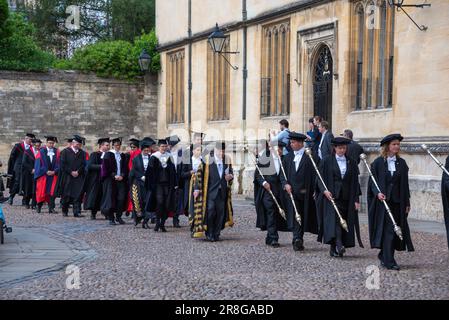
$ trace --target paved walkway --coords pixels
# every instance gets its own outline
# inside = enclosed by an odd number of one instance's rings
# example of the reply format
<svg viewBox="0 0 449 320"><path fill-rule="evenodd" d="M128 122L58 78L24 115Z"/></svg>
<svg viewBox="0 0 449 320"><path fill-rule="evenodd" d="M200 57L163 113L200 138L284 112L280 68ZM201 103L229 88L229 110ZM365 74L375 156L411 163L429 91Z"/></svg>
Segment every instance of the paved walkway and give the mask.
<svg viewBox="0 0 449 320"><path fill-rule="evenodd" d="M10 285L53 273L59 271L69 264L83 259L89 257L93 257L94 253L89 247L74 239L69 238L46 229L38 227L14 227L13 232L5 235L5 243L0 246L0 287L10 286Z"/></svg>
<svg viewBox="0 0 449 320"><path fill-rule="evenodd" d="M366 286L368 277L367 268L378 266L377 251L369 249L367 226L362 224L362 238L366 248L349 248L344 259L329 258L328 246L316 242L316 235L305 234L305 252L293 252L291 245L291 233L280 233L280 248L275 249L264 245L265 233L256 229L254 206L248 201L234 199L236 227L222 231L222 241L214 243L190 238L186 218L182 216L181 229L170 228L171 220L167 221L168 233L160 233L127 225L110 227L105 220L90 221L87 217L78 219L45 213L39 215L18 206L5 206L8 222L13 228L13 233L6 235L6 244L0 247L0 275L1 299L223 299L426 299L449 299L449 258L444 227L442 223L410 221L416 251L412 253L402 252L397 254L396 258L402 269L398 272L379 269L379 288L371 289ZM69 264L74 264L80 268L80 288L69 290L66 285L65 267ZM366 221L366 216L361 215L362 221Z"/></svg>

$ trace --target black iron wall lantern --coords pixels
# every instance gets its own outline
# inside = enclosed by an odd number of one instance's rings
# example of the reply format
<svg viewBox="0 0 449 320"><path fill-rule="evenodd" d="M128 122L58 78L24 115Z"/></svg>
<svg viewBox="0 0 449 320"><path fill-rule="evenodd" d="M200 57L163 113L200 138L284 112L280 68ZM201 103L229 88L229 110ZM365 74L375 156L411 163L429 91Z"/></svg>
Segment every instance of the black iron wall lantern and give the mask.
<svg viewBox="0 0 449 320"><path fill-rule="evenodd" d="M150 68L151 62L151 56L147 53L145 49L143 49L138 59L139 66L141 71L143 72L147 72Z"/></svg>
<svg viewBox="0 0 449 320"><path fill-rule="evenodd" d="M227 36L221 31L217 22L215 29L210 35L208 38L208 42L213 52L217 54L220 54L225 60L233 69L234 70L238 70L238 67L231 64L224 54L236 54L240 53L238 51L234 52L230 52L224 51L225 45L228 40Z"/></svg>
<svg viewBox="0 0 449 320"><path fill-rule="evenodd" d="M394 6L396 7L398 11L402 10L408 17L416 26L420 31L425 31L429 28L428 27L423 25L419 26L413 19L404 9L404 7L416 7L418 8L431 7L431 4L426 3L422 4L403 4L405 0L388 0L389 5L393 7Z"/></svg>

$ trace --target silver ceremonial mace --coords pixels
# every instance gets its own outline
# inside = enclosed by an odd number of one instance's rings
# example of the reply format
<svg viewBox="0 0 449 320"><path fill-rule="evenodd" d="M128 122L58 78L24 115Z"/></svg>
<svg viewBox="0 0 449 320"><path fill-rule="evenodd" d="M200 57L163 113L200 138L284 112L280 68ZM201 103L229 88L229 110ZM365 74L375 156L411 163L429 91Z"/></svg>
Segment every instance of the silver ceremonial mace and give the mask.
<svg viewBox="0 0 449 320"><path fill-rule="evenodd" d="M394 226L394 231L398 237L402 240L403 240L402 230L401 229L397 224L389 207L386 201L382 199L382 201ZM364 163L374 184L379 192L379 193L383 193L382 192L379 187L376 180L373 175L369 165L368 164L366 158L367 158L366 154L362 153L360 156L360 158Z"/></svg>
<svg viewBox="0 0 449 320"><path fill-rule="evenodd" d="M313 165L318 176L326 191L330 192L329 191L319 171L313 158L311 149L306 147L305 152L309 157L310 158ZM338 208L333 198L330 200L338 216L341 227L347 232L349 232L348 228L347 223L343 218L340 213Z"/></svg>
<svg viewBox="0 0 449 320"><path fill-rule="evenodd" d="M422 144L421 146L431 157L437 164L442 170L444 172L449 176L449 172L441 162L431 153L426 144Z"/></svg>
<svg viewBox="0 0 449 320"><path fill-rule="evenodd" d="M271 190L272 189L268 190L269 193L273 199L275 203L278 208L280 215L284 218L282 219L287 220L285 212L280 206L275 196ZM266 180L258 165L257 164L256 160L255 160L253 155L246 147L246 151L247 150L249 155L251 155L251 159L255 166L262 178L262 179Z"/></svg>

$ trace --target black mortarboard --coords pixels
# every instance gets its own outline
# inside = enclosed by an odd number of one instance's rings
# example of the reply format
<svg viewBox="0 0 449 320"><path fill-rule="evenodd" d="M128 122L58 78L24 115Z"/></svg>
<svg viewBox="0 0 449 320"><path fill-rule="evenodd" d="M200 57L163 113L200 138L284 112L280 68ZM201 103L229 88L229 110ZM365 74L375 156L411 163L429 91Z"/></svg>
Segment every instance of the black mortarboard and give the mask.
<svg viewBox="0 0 449 320"><path fill-rule="evenodd" d="M122 137L117 137L119 138L115 138L111 140L112 145L113 144L118 143L122 144Z"/></svg>
<svg viewBox="0 0 449 320"><path fill-rule="evenodd" d="M52 141L58 143L58 141L57 137L53 136L45 136L47 142L48 141Z"/></svg>
<svg viewBox="0 0 449 320"><path fill-rule="evenodd" d="M392 141L397 140L402 141L404 138L400 135L402 134L392 134L388 135L381 140L380 145L383 146L383 145Z"/></svg>
<svg viewBox="0 0 449 320"><path fill-rule="evenodd" d="M169 145L171 146L175 146L176 145L181 141L179 137L176 135L172 135L174 136L167 137L166 140L167 140Z"/></svg>
<svg viewBox="0 0 449 320"><path fill-rule="evenodd" d="M139 147L140 141L138 139L132 138L133 139L129 139L130 146L131 145L135 145L133 146Z"/></svg>
<svg viewBox="0 0 449 320"><path fill-rule="evenodd" d="M347 145L351 143L351 140L348 139L344 137L336 137L331 140L332 145L336 146Z"/></svg>
<svg viewBox="0 0 449 320"><path fill-rule="evenodd" d="M154 146L154 140L150 139L152 140L146 139L144 139L140 141L140 148L143 149L151 147L153 144Z"/></svg>
<svg viewBox="0 0 449 320"><path fill-rule="evenodd" d="M141 142L144 141L148 142L150 145L151 146L156 144L156 141L154 140L150 137L144 137Z"/></svg>
<svg viewBox="0 0 449 320"><path fill-rule="evenodd" d="M35 139L32 139L32 143L34 144L37 143L41 143L43 142L39 139L37 138L33 138Z"/></svg>
<svg viewBox="0 0 449 320"><path fill-rule="evenodd" d="M97 145L102 145L104 143L108 142L108 143L110 142L110 138L100 138L97 143L99 144Z"/></svg>
<svg viewBox="0 0 449 320"><path fill-rule="evenodd" d="M79 143L85 144L84 143L85 139L82 137L78 135L74 135L72 139L73 142L73 140Z"/></svg>
<svg viewBox="0 0 449 320"><path fill-rule="evenodd" d="M158 146L165 144L168 144L167 139L158 139L158 144L157 142Z"/></svg>
<svg viewBox="0 0 449 320"><path fill-rule="evenodd" d="M26 137L34 139L37 137L32 133L26 133Z"/></svg>
<svg viewBox="0 0 449 320"><path fill-rule="evenodd" d="M303 134L294 132L290 132L289 135L289 139L292 140L301 141L305 141L307 138L307 136Z"/></svg>

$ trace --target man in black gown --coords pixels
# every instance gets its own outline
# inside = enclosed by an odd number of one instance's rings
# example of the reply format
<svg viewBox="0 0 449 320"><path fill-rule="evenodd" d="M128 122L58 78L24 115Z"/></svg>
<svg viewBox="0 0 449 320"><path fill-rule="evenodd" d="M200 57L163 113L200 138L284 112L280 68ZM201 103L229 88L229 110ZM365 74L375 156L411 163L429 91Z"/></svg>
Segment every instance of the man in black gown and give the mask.
<svg viewBox="0 0 449 320"><path fill-rule="evenodd" d="M66 149L67 151L61 154L61 165L60 174L64 183L62 187L62 208L63 216L68 216L69 205L73 203L73 212L75 217L82 217L81 212L81 204L83 193L83 189L87 162L89 158L88 154L83 150L81 149L83 138L77 135L74 135L71 147Z"/></svg>
<svg viewBox="0 0 449 320"><path fill-rule="evenodd" d="M292 152L285 156L283 160L283 165L286 177L282 174L280 177L283 189L289 194L293 195L294 200L298 213L301 217L301 226L295 217L296 213L290 196L288 195L286 200L287 206L287 219L288 225L293 234L293 240L292 242L294 251L304 251L303 236L305 232L309 232L313 234L318 234L318 229L316 212L316 208L313 196L315 188L316 176L316 172L310 159L305 153L304 142L308 136L294 132L290 132L290 141Z"/></svg>

